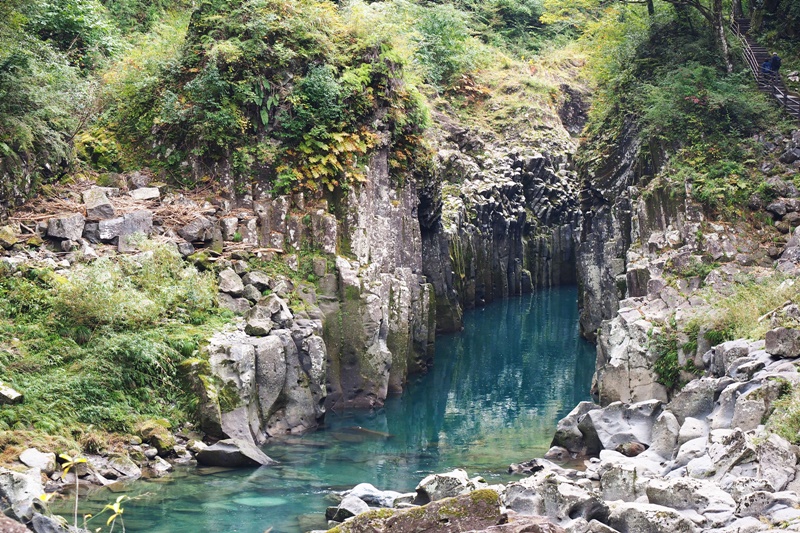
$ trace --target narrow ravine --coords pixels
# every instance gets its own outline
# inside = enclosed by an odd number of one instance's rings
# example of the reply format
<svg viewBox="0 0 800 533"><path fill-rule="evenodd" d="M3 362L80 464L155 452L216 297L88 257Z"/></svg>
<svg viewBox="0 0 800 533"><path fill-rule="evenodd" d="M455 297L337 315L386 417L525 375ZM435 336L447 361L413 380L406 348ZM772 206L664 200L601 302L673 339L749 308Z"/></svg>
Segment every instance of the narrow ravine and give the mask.
<svg viewBox="0 0 800 533"><path fill-rule="evenodd" d="M114 489L131 495L125 511L126 531L133 533L217 531L248 533L261 533L271 527L273 533L296 533L325 527L324 509L333 502L325 495L366 481L384 489L411 491L424 475L459 467L492 481L505 480L508 464L542 456L548 448L557 421L588 396L594 365L594 348L579 337L576 288L546 289L531 295L501 301L465 314L464 332L437 338L436 363L430 373L412 382L403 396L390 399L382 410L328 414L325 429L289 440L269 443L264 450L281 465L253 470L238 470L181 468L167 478L136 482ZM88 512L97 511L114 497L102 489L91 494L83 507ZM60 511L68 514L69 500Z"/></svg>

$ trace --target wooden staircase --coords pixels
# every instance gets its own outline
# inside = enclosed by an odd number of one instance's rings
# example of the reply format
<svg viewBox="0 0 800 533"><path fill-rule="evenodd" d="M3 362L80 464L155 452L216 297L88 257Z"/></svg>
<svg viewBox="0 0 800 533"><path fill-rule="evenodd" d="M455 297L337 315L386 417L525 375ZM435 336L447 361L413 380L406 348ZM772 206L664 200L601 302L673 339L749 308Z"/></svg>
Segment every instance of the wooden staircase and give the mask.
<svg viewBox="0 0 800 533"><path fill-rule="evenodd" d="M780 75L775 76L765 75L761 73L761 64L772 56L768 50L754 41L749 35L750 25L750 19L737 19L732 22L731 27L734 33L738 36L742 43L743 57L752 72L760 90L771 95L784 109L787 114L800 120L800 97L789 92Z"/></svg>

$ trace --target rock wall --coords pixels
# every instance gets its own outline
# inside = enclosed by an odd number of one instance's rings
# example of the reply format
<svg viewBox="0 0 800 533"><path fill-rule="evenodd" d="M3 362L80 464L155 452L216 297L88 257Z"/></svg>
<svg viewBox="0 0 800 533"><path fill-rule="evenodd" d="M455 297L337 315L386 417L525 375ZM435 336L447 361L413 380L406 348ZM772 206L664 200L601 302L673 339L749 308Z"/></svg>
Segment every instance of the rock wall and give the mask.
<svg viewBox="0 0 800 533"><path fill-rule="evenodd" d="M661 382L654 366L661 355L653 342L663 327L679 337L677 365L700 369L707 368L701 356L708 344L703 326L691 339L682 328L692 316L707 323L712 312L707 292L699 289L710 286L719 294L730 290L738 279L759 279L774 275L775 269L794 273L799 258L795 255L795 241L781 237L800 223L800 216L790 215L799 193L788 181L777 176L764 177L766 186L779 198L766 202L754 194L747 207L756 215L731 221L709 221L701 207L691 199L690 185L675 185L651 177L659 166L659 149L650 146L646 158L635 128L629 124L622 132L612 155L585 160L580 170L582 176L581 207L584 217L578 253L578 273L581 303L581 329L584 336L598 343L598 355L593 393L603 406L614 401L633 402L655 399L666 401L670 392ZM798 140L785 138L786 153L790 153L800 141L798 134ZM778 150L774 144L764 142L765 152ZM693 353L684 353L683 344L697 347ZM771 217L774 224L757 223Z"/></svg>
<svg viewBox="0 0 800 533"><path fill-rule="evenodd" d="M464 129L443 117L438 117L444 129L436 161L437 183L421 192L421 210L423 270L436 295L437 327L439 331L460 330L462 311L500 298L530 292L535 288L575 282L576 239L580 221L577 185L568 154L569 147L564 146L558 155L535 152L530 147L517 149L488 147Z"/></svg>
<svg viewBox="0 0 800 533"><path fill-rule="evenodd" d="M431 362L435 331L434 294L422 273L421 233L417 215L418 198L414 182L401 187L392 183L388 168L388 148L384 148L371 158L366 183L346 199L344 216L340 217L343 232L347 237L342 251L347 257L341 255L336 258L337 284L322 306L326 316L325 337L328 348L328 405L339 407L370 407L382 404L388 394L402 392L408 374L424 371Z"/></svg>

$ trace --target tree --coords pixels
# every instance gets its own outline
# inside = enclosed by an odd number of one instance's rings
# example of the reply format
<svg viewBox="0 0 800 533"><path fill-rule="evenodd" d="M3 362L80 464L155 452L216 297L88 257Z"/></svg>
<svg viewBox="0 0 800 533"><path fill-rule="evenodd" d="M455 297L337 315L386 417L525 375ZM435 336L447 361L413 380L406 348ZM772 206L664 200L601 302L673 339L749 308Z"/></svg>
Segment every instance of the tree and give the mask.
<svg viewBox="0 0 800 533"><path fill-rule="evenodd" d="M733 64L731 59L730 50L727 40L724 23L723 8L722 0L710 0L710 5L703 4L703 0L665 0L670 4L678 8L683 8L687 7L694 8L711 26L714 36L716 42L725 64L728 73L733 72Z"/></svg>

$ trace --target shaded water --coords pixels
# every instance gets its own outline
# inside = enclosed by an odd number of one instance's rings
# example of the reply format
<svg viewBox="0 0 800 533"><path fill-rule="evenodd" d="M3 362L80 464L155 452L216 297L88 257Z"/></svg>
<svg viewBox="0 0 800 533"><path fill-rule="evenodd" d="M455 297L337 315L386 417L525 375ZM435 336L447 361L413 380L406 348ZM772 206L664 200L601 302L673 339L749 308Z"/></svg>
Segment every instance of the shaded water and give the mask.
<svg viewBox="0 0 800 533"><path fill-rule="evenodd" d="M324 430L266 445L266 453L281 463L277 467L235 471L183 468L165 479L134 482L121 489L136 500L125 503L125 526L129 533L173 533L224 532L261 533L272 526L274 533L292 533L325 527L324 510L331 502L330 493L367 481L382 489L411 491L425 474L463 467L472 475L481 474L490 482L507 479L506 468L511 463L542 456L552 438L556 422L578 402L587 398L594 366L594 348L579 338L576 288L556 288L500 302L466 313L463 333L437 337L435 365L427 375L412 380L404 396L388 400L384 409L374 412L329 413ZM96 512L118 495L98 490L82 507L84 512Z"/></svg>

